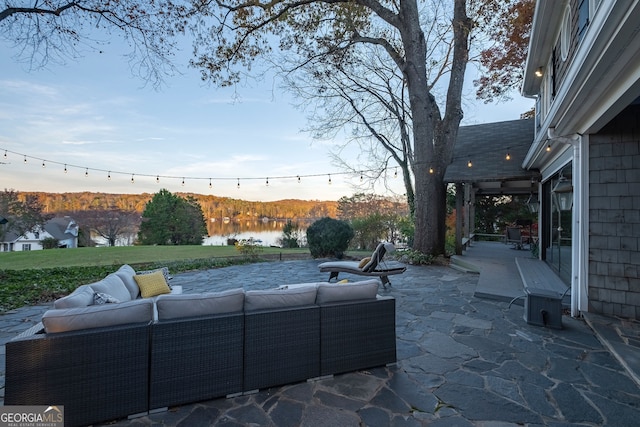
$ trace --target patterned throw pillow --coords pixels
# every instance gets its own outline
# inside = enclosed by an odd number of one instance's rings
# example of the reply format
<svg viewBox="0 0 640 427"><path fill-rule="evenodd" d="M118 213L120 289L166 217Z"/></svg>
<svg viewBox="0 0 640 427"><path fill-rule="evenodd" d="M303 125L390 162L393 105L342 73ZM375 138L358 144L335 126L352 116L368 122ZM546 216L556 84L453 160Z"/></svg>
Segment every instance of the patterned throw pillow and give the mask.
<svg viewBox="0 0 640 427"><path fill-rule="evenodd" d="M152 273L139 275L139 274L134 275L134 279L138 285L142 298L147 298L162 294L167 294L171 292L167 282L164 277L163 272L159 270Z"/></svg>
<svg viewBox="0 0 640 427"><path fill-rule="evenodd" d="M102 305L108 303L119 303L120 301L112 296L108 294L100 292L96 292L94 295L94 305Z"/></svg>

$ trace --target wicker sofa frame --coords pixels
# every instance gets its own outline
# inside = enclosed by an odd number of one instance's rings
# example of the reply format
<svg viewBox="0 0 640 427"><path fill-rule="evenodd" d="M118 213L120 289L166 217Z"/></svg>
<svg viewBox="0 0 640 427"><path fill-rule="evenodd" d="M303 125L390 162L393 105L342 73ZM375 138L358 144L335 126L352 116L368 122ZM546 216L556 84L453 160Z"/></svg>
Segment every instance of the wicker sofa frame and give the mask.
<svg viewBox="0 0 640 427"><path fill-rule="evenodd" d="M6 344L5 405L65 405L65 425L86 425L163 410L171 406L235 395L335 374L387 365L396 362L395 299L391 297L380 297L374 300L363 300L162 321L150 324L134 325L50 334L41 333L15 339Z"/></svg>

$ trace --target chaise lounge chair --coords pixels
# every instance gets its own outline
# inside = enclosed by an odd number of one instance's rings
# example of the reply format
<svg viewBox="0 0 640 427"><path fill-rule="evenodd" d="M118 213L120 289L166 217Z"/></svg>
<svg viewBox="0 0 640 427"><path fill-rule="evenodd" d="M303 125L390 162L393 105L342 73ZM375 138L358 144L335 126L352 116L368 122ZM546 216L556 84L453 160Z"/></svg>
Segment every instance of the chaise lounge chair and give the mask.
<svg viewBox="0 0 640 427"><path fill-rule="evenodd" d="M391 286L388 275L403 274L406 270L406 266L399 263L395 263L388 265L382 262L383 258L386 253L395 251L395 247L390 243L380 243L372 254L371 258L366 258L361 261L332 261L319 264L320 272L330 272L329 282L333 279L337 279L340 272L364 276L374 276L380 278L385 289L387 284Z"/></svg>

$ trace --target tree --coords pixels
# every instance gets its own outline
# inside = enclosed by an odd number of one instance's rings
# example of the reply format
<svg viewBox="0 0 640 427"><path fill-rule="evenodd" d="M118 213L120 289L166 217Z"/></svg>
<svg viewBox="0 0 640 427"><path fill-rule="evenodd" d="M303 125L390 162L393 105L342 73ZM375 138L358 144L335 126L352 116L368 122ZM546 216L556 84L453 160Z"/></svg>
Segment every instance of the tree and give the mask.
<svg viewBox="0 0 640 427"><path fill-rule="evenodd" d="M73 215L76 219L81 221L83 225L107 240L108 246L115 246L117 239L126 235L135 235L140 223L140 215L134 211L127 211L116 208L110 209L92 209L85 211L76 211Z"/></svg>
<svg viewBox="0 0 640 427"><path fill-rule="evenodd" d="M150 245L200 245L206 233L206 226L200 205L192 197L182 198L173 194L163 188L148 202L142 215L142 220L138 237L141 244Z"/></svg>
<svg viewBox="0 0 640 427"><path fill-rule="evenodd" d="M35 230L39 227L44 226L45 222L51 218L51 215L46 215L42 213L42 207L35 195L23 195L13 190L9 190L5 189L3 193L0 193L0 217L3 217L7 222L0 227L0 237L4 238L6 233L10 231L14 233L18 236L23 236L27 233Z"/></svg>
<svg viewBox="0 0 640 427"><path fill-rule="evenodd" d="M484 71L483 75L473 82L478 88L476 93L477 97L488 102L498 99L508 98L510 91L519 91L523 78L524 65L527 57L530 33L535 7L535 0L508 0L503 2L486 2L484 13L478 17L480 25L485 29L491 42L490 46L482 51L480 61Z"/></svg>
<svg viewBox="0 0 640 427"><path fill-rule="evenodd" d="M289 219L284 226L282 236L279 240L282 247L285 248L300 248L300 243L301 231L298 223L293 221Z"/></svg>
<svg viewBox="0 0 640 427"><path fill-rule="evenodd" d="M171 20L170 17L183 15L186 9L172 0L143 2L132 0L105 1L101 0L51 0L40 2L28 2L24 0L6 0L4 4L4 9L0 8L0 37L15 45L18 59L27 63L32 68L44 67L50 62L64 63L68 58L75 59L82 55L81 47L88 48L101 52L109 42L97 39L96 29L104 34L116 33L129 43L132 50L127 56L133 72L145 80L157 85L161 83L164 76L174 73L172 58L177 48L177 42L172 36L181 31L179 20Z"/></svg>
<svg viewBox="0 0 640 427"><path fill-rule="evenodd" d="M462 118L461 98L465 71L469 55L469 36L474 22L466 14L466 0L454 0L450 24L446 30L435 28L442 38L449 32L450 37L445 47L451 52L448 60L439 64L440 74L448 74L445 99L440 106L436 99L437 88L429 81L427 71L432 53L422 25L422 13L429 12L420 9L417 0L403 0L399 2L385 2L374 0L347 0L321 1L277 0L266 3L221 0L216 2L198 3L192 14L199 19L192 28L197 36L196 40L194 65L201 68L204 78L224 86L241 80L241 68L248 66L258 55L271 52L270 43L273 35L279 35L281 48L297 55L299 65L315 62L331 69L331 65L348 64L357 56L359 46L369 46L386 55L402 77L406 90L406 100L411 116L410 130L413 141L411 171L414 178L415 206L415 227L414 248L426 253L443 253L445 244L446 188L443 180L446 166L450 163L459 125ZM434 8L446 4L435 1Z"/></svg>

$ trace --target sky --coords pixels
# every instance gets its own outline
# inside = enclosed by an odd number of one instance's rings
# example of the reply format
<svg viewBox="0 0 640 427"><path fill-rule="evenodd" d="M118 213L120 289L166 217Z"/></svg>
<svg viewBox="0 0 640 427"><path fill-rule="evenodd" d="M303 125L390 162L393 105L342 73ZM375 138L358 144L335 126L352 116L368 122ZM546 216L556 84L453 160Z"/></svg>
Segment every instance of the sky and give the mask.
<svg viewBox="0 0 640 427"><path fill-rule="evenodd" d="M344 142L343 135L338 135L332 140L316 140L302 130L307 126L306 112L295 109L288 93L280 89L277 82L268 80L234 88L218 88L202 82L198 71L186 66L186 53L179 56L177 64L181 74L166 79L164 86L157 90L133 75L126 58L127 48L114 43L104 48L102 53L88 51L84 57L61 64L50 64L44 69L32 70L14 58L17 52L7 43L0 43L0 190L61 192L154 193L164 188L172 192L187 192L256 201L270 201L286 199L335 200L359 192L359 176L347 175L332 162L330 151ZM518 119L520 114L533 106L533 101L514 93L512 102L486 105L481 101L473 101L472 70L470 66L466 87L463 125L467 125ZM391 179L390 189L376 188L377 194L404 194L401 179ZM358 153L353 149L342 152L346 158L355 159Z"/></svg>

